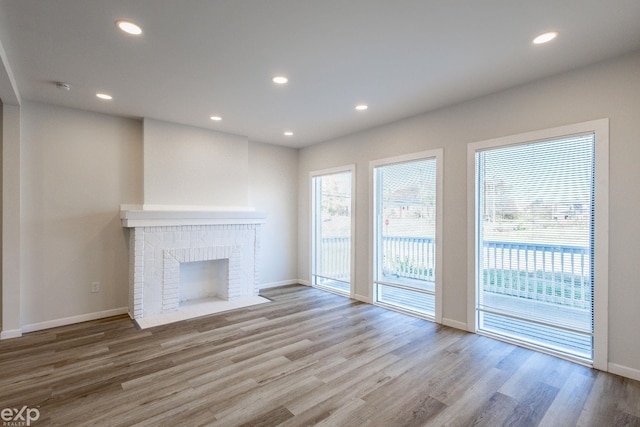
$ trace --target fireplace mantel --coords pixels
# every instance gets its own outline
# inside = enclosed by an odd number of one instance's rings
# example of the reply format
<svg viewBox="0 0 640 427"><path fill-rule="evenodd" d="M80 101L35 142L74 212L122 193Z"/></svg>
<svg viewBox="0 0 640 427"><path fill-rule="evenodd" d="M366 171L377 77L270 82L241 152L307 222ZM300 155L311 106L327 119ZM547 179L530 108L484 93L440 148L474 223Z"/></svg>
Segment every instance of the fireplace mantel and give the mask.
<svg viewBox="0 0 640 427"><path fill-rule="evenodd" d="M227 210L218 208L196 207L184 207L167 205L157 206L152 209L135 206L122 205L120 215L122 226L126 228L163 226L198 225L219 225L242 224L262 224L266 222L267 213L247 209L245 210Z"/></svg>
<svg viewBox="0 0 640 427"><path fill-rule="evenodd" d="M142 328L268 301L258 296L258 271L261 227L266 221L267 214L244 208L228 208L216 209L204 207L188 207L173 205L133 207L129 205L122 205L120 215L123 228L130 228L130 276L129 309L130 315ZM182 299L180 291L184 284L181 279L180 265L184 263L204 262L226 260L226 285L223 290L217 289L215 295L205 295L196 299Z"/></svg>

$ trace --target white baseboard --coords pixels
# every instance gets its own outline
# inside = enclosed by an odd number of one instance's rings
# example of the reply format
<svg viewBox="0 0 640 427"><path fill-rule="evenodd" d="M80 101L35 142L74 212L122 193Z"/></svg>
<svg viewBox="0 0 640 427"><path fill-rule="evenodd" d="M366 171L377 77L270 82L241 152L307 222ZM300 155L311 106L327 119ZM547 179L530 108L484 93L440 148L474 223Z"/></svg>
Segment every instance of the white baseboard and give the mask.
<svg viewBox="0 0 640 427"><path fill-rule="evenodd" d="M640 370L613 363L608 363L608 372L625 377L636 380L640 381Z"/></svg>
<svg viewBox="0 0 640 427"><path fill-rule="evenodd" d="M307 280L297 280L297 283L307 286L311 286L310 282Z"/></svg>
<svg viewBox="0 0 640 427"><path fill-rule="evenodd" d="M11 330L4 330L0 332L0 340L15 338L22 336L23 330L21 329L15 329Z"/></svg>
<svg viewBox="0 0 640 427"><path fill-rule="evenodd" d="M447 318L443 318L442 320L442 324L446 326L447 326L462 330L467 331L467 326L466 322L462 322L455 320Z"/></svg>
<svg viewBox="0 0 640 427"><path fill-rule="evenodd" d="M57 319L26 325L23 326L22 330L24 333L47 329L62 326L99 319L124 314L128 314L128 306L114 309L91 313L84 314L65 318Z"/></svg>
<svg viewBox="0 0 640 427"><path fill-rule="evenodd" d="M298 284L300 283L300 281L296 279L289 279L291 280L287 280L275 282L261 284L259 285L259 289L264 289L276 287L289 285Z"/></svg>
<svg viewBox="0 0 640 427"><path fill-rule="evenodd" d="M372 298L370 297L358 294L354 294L354 299L368 304L372 304Z"/></svg>

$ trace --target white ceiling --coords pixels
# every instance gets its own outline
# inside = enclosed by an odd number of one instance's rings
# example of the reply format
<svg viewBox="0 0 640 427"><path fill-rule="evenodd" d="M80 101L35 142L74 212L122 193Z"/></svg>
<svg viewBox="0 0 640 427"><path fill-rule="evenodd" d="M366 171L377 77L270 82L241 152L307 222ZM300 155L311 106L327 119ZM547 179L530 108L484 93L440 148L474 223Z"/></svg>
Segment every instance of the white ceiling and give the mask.
<svg viewBox="0 0 640 427"><path fill-rule="evenodd" d="M338 137L640 49L640 0L631 0L125 0L1 0L0 5L0 39L21 98L128 117L147 117L248 136L250 140L299 147ZM136 38L116 30L114 21L127 18L141 24L144 34ZM532 45L533 36L549 30L559 31L559 38L546 45ZM279 88L270 81L275 74L287 74L290 83ZM95 98L96 91L110 92L115 99L107 102ZM68 92L55 88L58 80L73 86ZM354 105L363 102L369 105L368 111L355 112ZM222 122L213 123L208 116L222 115ZM287 128L296 133L293 137L282 136Z"/></svg>

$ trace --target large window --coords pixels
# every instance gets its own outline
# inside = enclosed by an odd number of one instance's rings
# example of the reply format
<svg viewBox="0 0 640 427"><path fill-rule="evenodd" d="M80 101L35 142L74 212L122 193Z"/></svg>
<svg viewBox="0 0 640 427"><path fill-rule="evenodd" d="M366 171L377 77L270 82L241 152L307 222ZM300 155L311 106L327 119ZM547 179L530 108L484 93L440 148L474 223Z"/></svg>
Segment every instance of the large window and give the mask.
<svg viewBox="0 0 640 427"><path fill-rule="evenodd" d="M440 262L441 258L438 244L440 213L438 168L441 156L441 149L429 152L371 162L373 186L373 232L374 236L373 263L374 302L379 305L440 321L441 317L439 290Z"/></svg>
<svg viewBox="0 0 640 427"><path fill-rule="evenodd" d="M606 253L596 249L606 247L606 180L606 133L605 122L598 121L543 132L472 144L474 207L473 217L474 243L474 317L476 331L537 348L585 363L594 363L596 325L603 319L595 314L596 296L606 292L606 272L596 275L606 264Z"/></svg>
<svg viewBox="0 0 640 427"><path fill-rule="evenodd" d="M312 245L311 258L312 286L347 295L351 295L352 267L352 232L353 228L352 179L354 167L340 169L315 172L311 175L312 209Z"/></svg>

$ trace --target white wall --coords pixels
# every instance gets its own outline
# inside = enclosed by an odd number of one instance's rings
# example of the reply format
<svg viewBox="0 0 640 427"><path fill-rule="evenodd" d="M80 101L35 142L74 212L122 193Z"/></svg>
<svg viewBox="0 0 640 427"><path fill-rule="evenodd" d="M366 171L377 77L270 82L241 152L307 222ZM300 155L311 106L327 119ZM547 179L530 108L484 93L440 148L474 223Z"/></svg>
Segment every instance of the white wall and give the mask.
<svg viewBox="0 0 640 427"><path fill-rule="evenodd" d="M42 104L24 103L21 109L22 129L22 220L21 231L22 257L21 274L22 326L29 325L125 307L128 293L128 264L127 233L120 225L119 212L120 203L140 203L142 196L142 127L141 122ZM98 280L101 285L100 293L90 293L90 284Z"/></svg>
<svg viewBox="0 0 640 427"><path fill-rule="evenodd" d="M297 189L297 171L298 151L294 149L265 144L249 142L249 204L259 211L267 212L268 216L266 224L262 228L262 249L259 270L259 281L263 286L296 283L298 278L297 271Z"/></svg>
<svg viewBox="0 0 640 427"><path fill-rule="evenodd" d="M295 282L297 278L297 150L250 141L245 137L149 119L144 119L144 204L204 205L224 208L237 207L248 207L268 214L267 222L262 228L262 248L259 269L259 284L269 286Z"/></svg>
<svg viewBox="0 0 640 427"><path fill-rule="evenodd" d="M144 118L144 205L198 205L222 207L247 207L248 199L248 138L224 133Z"/></svg>
<svg viewBox="0 0 640 427"><path fill-rule="evenodd" d="M21 153L20 120L20 107L12 105L3 105L1 114L2 126L2 231L2 295L1 299L2 305L2 327L1 338L7 338L20 335L21 326L20 321L21 316L20 307L21 302L20 281L21 266L20 251L21 246L20 237L21 205L20 197Z"/></svg>
<svg viewBox="0 0 640 427"><path fill-rule="evenodd" d="M638 250L640 246L640 227L635 223L640 207L640 169L637 165L640 152L640 53L560 75L353 135L302 149L299 154L299 239L298 262L300 279L307 279L309 274L309 172L353 163L357 164L356 223L356 294L371 297L372 289L366 276L369 268L368 249L370 244L368 162L375 159L444 147L443 318L447 321L466 324L467 281L466 152L468 143L503 136L606 117L610 118L610 155L609 328L609 361L619 372L640 377L640 340L635 339L640 319L638 304L640 298Z"/></svg>

